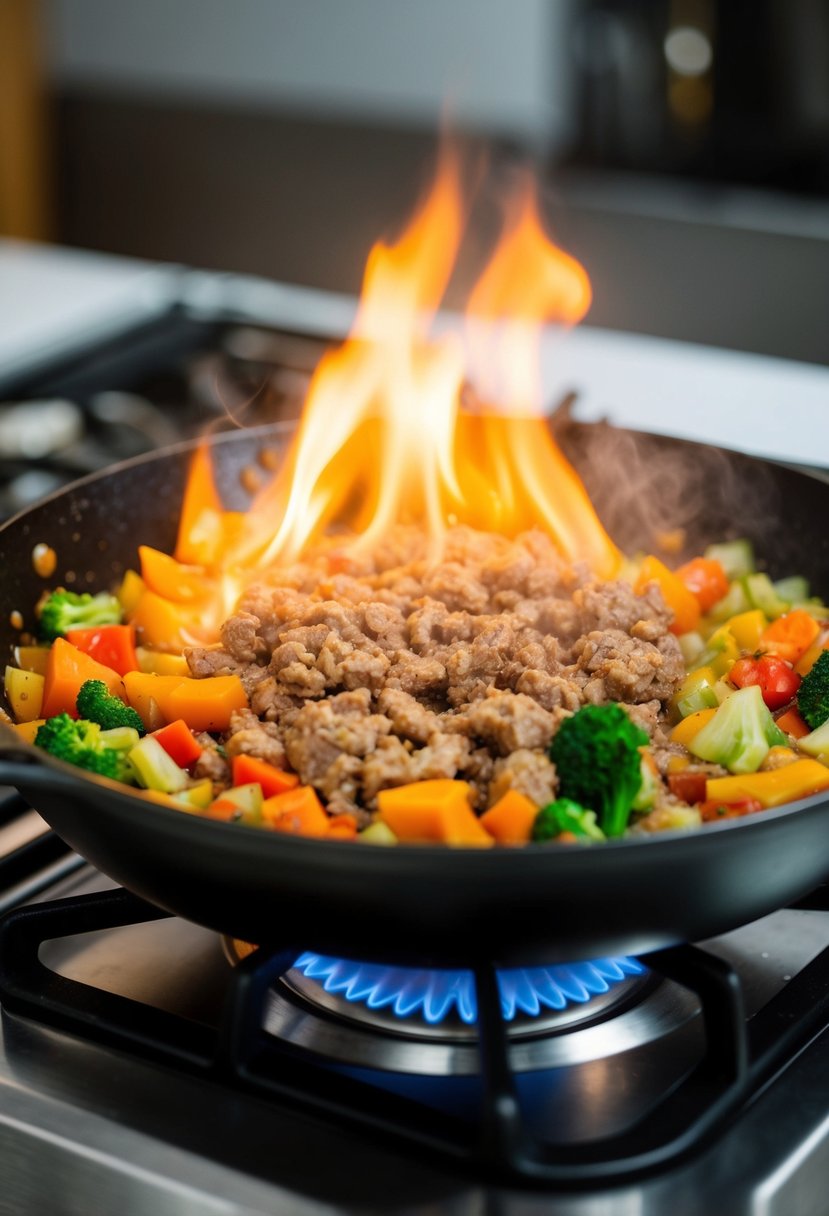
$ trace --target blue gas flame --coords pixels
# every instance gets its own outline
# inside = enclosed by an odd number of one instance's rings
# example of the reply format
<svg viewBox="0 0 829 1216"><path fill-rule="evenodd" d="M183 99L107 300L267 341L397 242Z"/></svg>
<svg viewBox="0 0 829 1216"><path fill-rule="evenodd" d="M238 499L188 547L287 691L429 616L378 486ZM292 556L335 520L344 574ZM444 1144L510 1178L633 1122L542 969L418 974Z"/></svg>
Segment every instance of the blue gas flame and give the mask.
<svg viewBox="0 0 829 1216"><path fill-rule="evenodd" d="M464 970L418 970L336 959L305 952L294 965L305 977L319 983L326 992L352 1002L362 1003L372 1010L386 1009L402 1019L420 1016L428 1025L436 1025L453 1015L470 1026L477 1020L476 990L472 972ZM520 1013L533 1018L545 1010L562 1010L571 1004L585 1004L630 976L643 974L646 968L633 957L613 957L583 963L505 970L497 972L504 1020L511 1021Z"/></svg>

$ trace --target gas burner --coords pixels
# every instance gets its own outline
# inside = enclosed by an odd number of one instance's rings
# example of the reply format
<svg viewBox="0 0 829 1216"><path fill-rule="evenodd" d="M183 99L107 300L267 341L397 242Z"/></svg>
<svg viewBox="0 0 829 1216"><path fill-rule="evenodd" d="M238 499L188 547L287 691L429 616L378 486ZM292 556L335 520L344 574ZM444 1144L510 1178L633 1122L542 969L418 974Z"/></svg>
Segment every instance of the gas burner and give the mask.
<svg viewBox="0 0 829 1216"><path fill-rule="evenodd" d="M304 953L275 986L268 998L264 1027L269 1034L338 1063L384 1071L439 1076L476 1074L479 1060L473 975L464 971L423 971L347 962ZM608 959L586 964L499 972L502 1011L511 1049L511 1065L517 1073L604 1058L673 1033L698 1014L698 1001L688 992L651 974L634 959Z"/></svg>

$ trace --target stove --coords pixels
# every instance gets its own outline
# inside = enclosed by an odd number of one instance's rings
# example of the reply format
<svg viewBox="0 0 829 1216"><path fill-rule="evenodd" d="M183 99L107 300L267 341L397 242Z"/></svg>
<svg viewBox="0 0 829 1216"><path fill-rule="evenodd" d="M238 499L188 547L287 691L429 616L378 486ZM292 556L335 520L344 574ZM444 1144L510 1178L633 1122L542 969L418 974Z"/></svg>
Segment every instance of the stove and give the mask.
<svg viewBox="0 0 829 1216"><path fill-rule="evenodd" d="M0 1155L3 1177L0 1213L231 1213L298 1212L561 1213L565 1216L719 1213L810 1216L824 1211L829 1155L829 896L826 890L721 938L652 955L518 970L438 972L360 962L357 935L354 960L322 958L295 940L261 952L170 916L123 892L69 851L17 793L0 796ZM300 292L291 302L260 287L240 303L240 286L193 275L155 318L16 375L5 395L26 408L0 410L0 460L6 513L94 466L206 429L295 416L314 366L347 319L347 301L329 301L328 312Z"/></svg>

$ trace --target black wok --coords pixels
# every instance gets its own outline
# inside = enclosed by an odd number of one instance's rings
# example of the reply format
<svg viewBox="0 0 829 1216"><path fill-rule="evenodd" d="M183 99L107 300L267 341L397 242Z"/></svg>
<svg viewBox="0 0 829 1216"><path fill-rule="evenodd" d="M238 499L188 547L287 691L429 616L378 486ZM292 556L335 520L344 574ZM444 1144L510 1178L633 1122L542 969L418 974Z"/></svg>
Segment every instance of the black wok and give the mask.
<svg viewBox="0 0 829 1216"><path fill-rule="evenodd" d="M674 833L586 848L533 847L484 851L430 847L378 848L267 833L207 820L139 800L122 789L46 758L4 727L0 731L0 782L17 786L68 844L111 878L158 906L225 933L257 942L285 942L331 954L450 965L486 957L500 965L597 957L610 952L638 953L731 930L803 895L829 875L829 799L825 795L685 835ZM7 656L19 636L9 617L18 610L32 628L33 607L44 588L72 579L76 589L109 587L136 558L137 543L172 549L190 445L134 461L78 483L7 523L0 532L0 645ZM685 443L626 434L624 454L607 463L602 428L572 427L565 440L600 504L609 485L623 491L630 468L648 469L674 511L679 501L668 493L676 474L676 456L688 457L703 498L693 523L701 539L749 534L774 574L803 573L826 595L829 566L829 484L791 470ZM220 436L214 442L219 478L229 500L240 506L239 474L265 440L261 431ZM642 494L615 494L618 516L608 522L626 548L636 547ZM46 584L32 569L32 547L42 541L55 547L59 566Z"/></svg>

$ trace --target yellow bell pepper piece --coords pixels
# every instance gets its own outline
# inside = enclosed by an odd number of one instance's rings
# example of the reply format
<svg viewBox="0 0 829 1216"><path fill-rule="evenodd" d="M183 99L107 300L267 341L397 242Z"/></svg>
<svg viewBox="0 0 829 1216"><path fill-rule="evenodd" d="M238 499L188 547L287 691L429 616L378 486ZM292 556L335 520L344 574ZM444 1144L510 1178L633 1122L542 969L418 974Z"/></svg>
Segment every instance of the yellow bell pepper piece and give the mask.
<svg viewBox="0 0 829 1216"><path fill-rule="evenodd" d="M747 798L757 799L765 809L802 798L829 788L829 769L817 760L803 759L778 769L750 774L709 779L706 788L706 798L725 805Z"/></svg>
<svg viewBox="0 0 829 1216"><path fill-rule="evenodd" d="M37 732L40 726L43 725L46 719L35 719L35 720L17 723L14 727L15 731L22 740L28 743L34 743Z"/></svg>
<svg viewBox="0 0 829 1216"><path fill-rule="evenodd" d="M671 733L671 740L684 746L688 747L699 732L713 717L716 712L716 708L707 708L690 714L674 727Z"/></svg>
<svg viewBox="0 0 829 1216"><path fill-rule="evenodd" d="M5 692L14 715L18 722L29 722L40 718L44 694L45 680L44 675L7 665L5 669Z"/></svg>
<svg viewBox="0 0 829 1216"><path fill-rule="evenodd" d="M761 635L768 625L768 619L760 609L754 609L739 614L730 618L725 625L741 650L753 652L758 649Z"/></svg>

